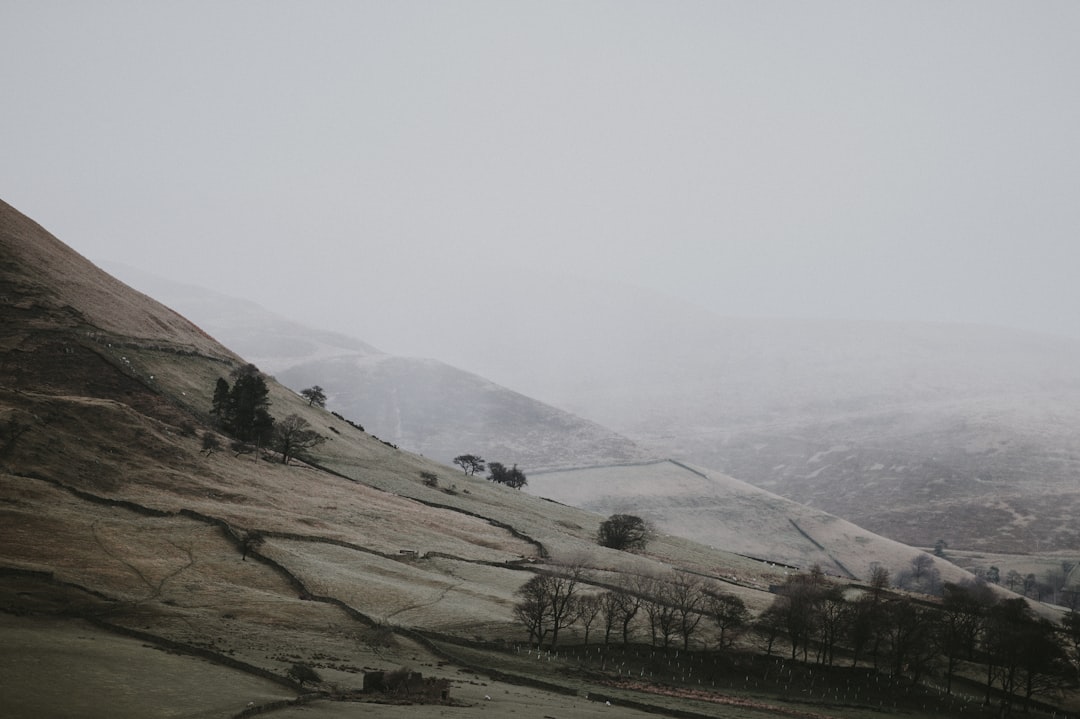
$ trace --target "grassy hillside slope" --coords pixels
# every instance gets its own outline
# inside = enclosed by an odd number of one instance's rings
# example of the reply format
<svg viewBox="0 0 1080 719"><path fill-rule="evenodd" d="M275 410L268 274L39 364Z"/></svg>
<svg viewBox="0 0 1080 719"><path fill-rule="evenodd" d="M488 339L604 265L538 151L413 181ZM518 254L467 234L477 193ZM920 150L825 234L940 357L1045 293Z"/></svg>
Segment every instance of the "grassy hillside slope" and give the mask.
<svg viewBox="0 0 1080 719"><path fill-rule="evenodd" d="M766 492L741 481L705 469L670 461L621 466L586 468L533 474L529 491L603 514L630 513L648 519L661 531L694 538L704 544L782 564L803 567L819 564L827 573L849 577L868 577L874 565L883 566L895 576L905 569L918 550L874 534L837 517ZM945 581L962 581L968 574L953 565L941 565Z"/></svg>
<svg viewBox="0 0 1080 719"><path fill-rule="evenodd" d="M645 290L593 280L576 284L525 275L485 278L487 296L453 295L439 313L449 319L444 328L425 328L425 340L442 359L619 432L654 453L709 468L842 517L876 533L913 545L944 539L952 546L986 551L1019 552L1078 549L1076 477L1080 467L1080 341L1000 327L951 324L727 317ZM464 316L475 326L501 328L497 347L453 341ZM366 325L359 318L352 323L358 333Z"/></svg>
<svg viewBox="0 0 1080 719"><path fill-rule="evenodd" d="M775 670L766 688L750 685L750 672L768 677L772 664L716 664L638 646L582 646L581 629L568 629L556 651L534 650L513 611L517 588L539 572L577 567L589 592L655 577L685 576L734 593L758 613L773 601L765 588L783 579L788 569L671 536L659 536L641 556L600 548L593 542L601 516L463 475L430 459L400 451L270 382L273 415L300 414L328 439L308 462L282 463L274 453L202 452L213 383L244 362L185 319L109 278L8 206L0 205L0 292L6 307L0 331L0 634L0 704L8 717L242 717L268 711L277 716L373 717L496 716L608 716L608 700L620 716L743 717L807 710L815 716L856 717L875 711L864 697L834 709L819 695L787 696ZM404 668L448 681L450 700L434 706L402 705L403 698L358 693L370 673ZM897 684L888 699L925 717L953 705ZM317 670L320 682L303 685L290 673L298 664ZM690 692L708 678L713 692Z"/></svg>
<svg viewBox="0 0 1080 719"><path fill-rule="evenodd" d="M621 435L599 425L437 360L394 356L356 339L291 321L247 301L116 265L117 274L185 314L227 345L296 391L317 384L328 393L328 407L353 419L375 435L405 449L448 464L459 454L474 453L509 466L517 463L526 470L635 461L656 458Z"/></svg>

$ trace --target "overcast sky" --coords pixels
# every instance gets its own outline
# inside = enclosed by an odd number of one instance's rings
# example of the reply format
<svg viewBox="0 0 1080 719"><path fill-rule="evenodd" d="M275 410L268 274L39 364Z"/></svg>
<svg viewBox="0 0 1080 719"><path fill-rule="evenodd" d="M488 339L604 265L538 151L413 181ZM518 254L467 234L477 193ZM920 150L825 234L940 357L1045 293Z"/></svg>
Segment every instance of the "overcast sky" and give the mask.
<svg viewBox="0 0 1080 719"><path fill-rule="evenodd" d="M0 0L0 195L93 261L121 261L158 274L218 289L406 353L436 353L361 318L375 315L420 329L461 294L484 293L487 278L534 270L648 287L726 315L932 320L991 323L1080 336L1080 2L807 2L585 2L272 2L65 2Z"/></svg>

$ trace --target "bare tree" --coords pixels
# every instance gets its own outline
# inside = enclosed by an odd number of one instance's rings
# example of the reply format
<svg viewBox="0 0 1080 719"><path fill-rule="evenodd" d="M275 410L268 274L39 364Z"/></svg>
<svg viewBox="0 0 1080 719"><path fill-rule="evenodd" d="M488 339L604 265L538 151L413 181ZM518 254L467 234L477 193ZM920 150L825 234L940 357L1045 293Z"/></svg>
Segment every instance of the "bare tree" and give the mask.
<svg viewBox="0 0 1080 719"><path fill-rule="evenodd" d="M601 617L602 603L601 599L602 595L596 594L589 594L580 597L577 602L577 621L584 627L584 644L588 645L591 626Z"/></svg>
<svg viewBox="0 0 1080 719"><path fill-rule="evenodd" d="M984 627L986 611L995 601L986 584L962 584L945 583L940 612L934 625L934 639L939 654L945 658L946 693L951 695L953 679L961 660L974 658L976 646Z"/></svg>
<svg viewBox="0 0 1080 719"><path fill-rule="evenodd" d="M631 631L631 625L642 605L642 599L640 595L625 588L620 588L600 594L601 614L604 623L605 637L605 644L610 643L610 635L614 629L619 628L624 645L628 643Z"/></svg>
<svg viewBox="0 0 1080 719"><path fill-rule="evenodd" d="M852 618L852 610L839 587L832 586L825 591L817 608L816 624L819 650L818 655L819 663L832 666L834 659L836 645L847 632Z"/></svg>
<svg viewBox="0 0 1080 719"><path fill-rule="evenodd" d="M926 574L934 566L934 561L932 557L925 553L921 553L912 558L910 564L911 568L912 578L917 581L923 579Z"/></svg>
<svg viewBox="0 0 1080 719"><path fill-rule="evenodd" d="M891 662L893 676L900 676L907 671L911 671L913 681L917 682L928 661L934 654L935 648L931 638L932 617L930 610L906 597L885 604L884 620L881 626Z"/></svg>
<svg viewBox="0 0 1080 719"><path fill-rule="evenodd" d="M514 606L513 615L524 624L529 633L529 643L535 642L538 647L542 645L549 630L548 626L550 599L550 588L543 575L536 575L529 579L516 593L522 599Z"/></svg>
<svg viewBox="0 0 1080 719"><path fill-rule="evenodd" d="M300 394L309 401L309 406L325 407L327 397L323 389L317 385L301 390Z"/></svg>
<svg viewBox="0 0 1080 719"><path fill-rule="evenodd" d="M559 573L539 574L533 577L515 592L523 599L515 606L514 615L525 624L530 633L530 639L535 638L538 645L543 643L546 636L550 633L550 647L556 647L561 630L573 622L577 614L577 594L583 571L582 567L574 565Z"/></svg>
<svg viewBox="0 0 1080 719"><path fill-rule="evenodd" d="M767 656L771 656L777 639L784 634L786 625L785 609L780 602L774 602L759 616L753 627L762 644Z"/></svg>
<svg viewBox="0 0 1080 719"><path fill-rule="evenodd" d="M683 572L678 574L670 584L669 596L676 614L676 626L679 634L683 639L683 650L688 650L693 635L702 619L707 597L703 590L703 584L700 578L688 573Z"/></svg>
<svg viewBox="0 0 1080 719"><path fill-rule="evenodd" d="M678 631L678 612L675 607L673 585L663 579L654 577L643 581L642 592L644 596L642 603L642 608L648 620L652 645L667 648Z"/></svg>
<svg viewBox="0 0 1080 719"><path fill-rule="evenodd" d="M778 596L770 607L770 617L780 620L791 645L791 659L795 659L800 648L806 661L809 642L816 629L817 610L828 584L819 566L814 566L810 573L793 575L777 590Z"/></svg>
<svg viewBox="0 0 1080 719"><path fill-rule="evenodd" d="M897 585L903 588L932 595L940 592L940 573L936 566L932 557L926 553L921 553L912 558L908 569L900 573L897 579Z"/></svg>
<svg viewBox="0 0 1080 719"><path fill-rule="evenodd" d="M485 461L481 456L470 454L464 454L458 456L453 459L454 464L462 468L467 476L471 476L484 471L486 467Z"/></svg>
<svg viewBox="0 0 1080 719"><path fill-rule="evenodd" d="M873 666L877 668L883 633L881 628L885 617L885 601L891 581L888 570L876 563L872 568L867 593L852 604L848 630L848 638L852 651L852 667L857 665L864 651L868 649L873 661Z"/></svg>
<svg viewBox="0 0 1080 719"><path fill-rule="evenodd" d="M747 623L749 619L749 613L743 600L732 594L721 592L713 592L708 594L706 601L706 609L711 619L717 626L720 632L718 640L718 644L721 649L730 646L734 632Z"/></svg>
<svg viewBox="0 0 1080 719"><path fill-rule="evenodd" d="M890 577L888 569L875 562L872 566L869 581L871 592L877 597L889 587L890 583Z"/></svg>
<svg viewBox="0 0 1080 719"><path fill-rule="evenodd" d="M289 460L304 451L325 442L326 438L310 428L310 424L304 419L292 413L275 427L275 440L276 448L281 454L283 464L288 464Z"/></svg>

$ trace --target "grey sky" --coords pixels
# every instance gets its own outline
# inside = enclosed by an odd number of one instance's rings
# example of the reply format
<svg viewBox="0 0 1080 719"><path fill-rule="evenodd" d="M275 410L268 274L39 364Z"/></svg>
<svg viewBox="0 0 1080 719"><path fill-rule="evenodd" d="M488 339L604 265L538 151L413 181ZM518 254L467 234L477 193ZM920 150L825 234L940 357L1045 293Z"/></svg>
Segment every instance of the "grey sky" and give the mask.
<svg viewBox="0 0 1080 719"><path fill-rule="evenodd" d="M997 323L1080 336L1080 201L1080 4L1073 2L334 2L55 2L0 1L0 195L94 261L116 260L183 281L209 285L401 352L436 354L417 336L462 294L485 292L485 278L530 270L617 281L657 290L727 315L877 318ZM414 329L413 339L393 333L404 324Z"/></svg>

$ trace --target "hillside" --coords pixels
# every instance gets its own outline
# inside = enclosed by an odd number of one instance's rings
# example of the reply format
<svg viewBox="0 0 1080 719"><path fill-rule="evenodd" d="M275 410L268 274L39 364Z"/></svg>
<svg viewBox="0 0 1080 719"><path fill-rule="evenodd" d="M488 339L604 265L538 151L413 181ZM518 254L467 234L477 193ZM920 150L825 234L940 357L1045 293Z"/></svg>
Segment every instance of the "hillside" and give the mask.
<svg viewBox="0 0 1080 719"><path fill-rule="evenodd" d="M688 537L706 545L791 566L804 567L816 564L832 575L847 577L868 577L874 565L886 566L894 576L903 570L917 552L909 546L879 536L822 511L803 506L740 481L704 469L668 461L613 467L598 467L533 474L529 491L602 514L629 513L645 517L661 531ZM954 566L942 566L945 581L962 581L967 574Z"/></svg>
<svg viewBox="0 0 1080 719"><path fill-rule="evenodd" d="M109 265L116 274L172 306L221 341L296 391L317 384L326 390L329 408L359 422L371 433L395 445L449 465L459 454L472 453L508 465L516 464L531 470L640 461L657 458L626 438L599 425L437 360L393 356L347 335L319 330L282 317L247 301L202 288L171 281L120 265Z"/></svg>
<svg viewBox="0 0 1080 719"><path fill-rule="evenodd" d="M272 413L300 415L327 439L310 462L282 463L274 452L203 451L203 437L216 434L207 416L214 381L245 362L182 317L109 277L7 205L0 205L0 287L6 318L0 329L0 559L0 666L6 678L0 694L6 716L161 717L173 716L238 717L265 711L309 711L321 716L402 717L401 708L359 693L366 675L406 668L446 682L451 704L410 705L407 716L439 716L448 709L527 717L601 715L607 705L583 699L599 685L623 715L731 716L732 694L724 702L686 695L674 697L619 684L607 672L579 670L550 652L541 666L528 654L527 634L514 615L515 591L541 570L577 571L590 591L667 576L689 576L736 593L757 613L773 600L765 589L789 570L670 536L658 537L642 556L601 548L593 540L602 517L467 476L423 457L397 450L269 382ZM768 715L775 704L731 684L740 705ZM317 669L321 681L306 687L289 674L298 666Z"/></svg>
<svg viewBox="0 0 1080 719"><path fill-rule="evenodd" d="M522 273L510 280L488 279L487 292L505 299L497 304L445 291L439 322L410 327L440 358L616 431L655 454L709 468L835 515L900 542L926 545L943 538L953 547L1008 552L1080 549L1080 537L1071 519L1080 508L1074 481L1080 469L1080 341L999 327L949 324L725 317L656 293L594 279L578 283ZM451 332L467 319L476 325L502 328L499 346L478 348L459 340Z"/></svg>
<svg viewBox="0 0 1080 719"><path fill-rule="evenodd" d="M388 356L360 341L291 323L244 302L118 268L141 286L168 298L171 304L296 389L318 383L330 390L334 405L384 439L445 462L465 450L537 470L632 463L670 457L734 477L904 543L927 547L942 539L956 549L1020 553L1080 550L1080 535L1071 519L1080 508L1073 481L1080 465L1080 348L1070 340L996 328L947 325L721 318L694 307L622 287L560 285L558 294L528 274L515 279L513 291L496 283L490 289L506 299L495 306L447 292L443 324L415 327L456 361L547 402L541 403L439 362ZM505 341L474 349L447 328L498 325ZM529 303L542 303L544 314L529 311Z"/></svg>

